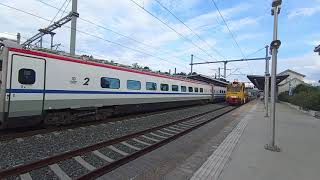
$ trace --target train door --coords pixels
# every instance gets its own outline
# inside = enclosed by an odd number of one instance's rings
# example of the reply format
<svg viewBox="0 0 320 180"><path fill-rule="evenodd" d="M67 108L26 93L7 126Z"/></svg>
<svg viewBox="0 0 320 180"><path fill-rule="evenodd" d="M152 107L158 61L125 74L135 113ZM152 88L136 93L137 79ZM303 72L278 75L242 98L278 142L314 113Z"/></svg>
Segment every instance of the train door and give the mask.
<svg viewBox="0 0 320 180"><path fill-rule="evenodd" d="M6 86L5 88L6 82L5 80L4 80L6 76L5 77L6 69L4 66L5 66L7 61L7 49L4 48L4 46L0 45L0 130L3 126L4 120L5 119L4 115L5 109L5 93Z"/></svg>
<svg viewBox="0 0 320 180"><path fill-rule="evenodd" d="M211 88L211 94L212 98L211 96L211 101L214 102L215 98L215 94L214 85L212 85Z"/></svg>
<svg viewBox="0 0 320 180"><path fill-rule="evenodd" d="M34 116L41 115L43 110L44 95L45 85L45 59L19 55L12 55L10 83L9 98L8 116L13 117Z"/></svg>

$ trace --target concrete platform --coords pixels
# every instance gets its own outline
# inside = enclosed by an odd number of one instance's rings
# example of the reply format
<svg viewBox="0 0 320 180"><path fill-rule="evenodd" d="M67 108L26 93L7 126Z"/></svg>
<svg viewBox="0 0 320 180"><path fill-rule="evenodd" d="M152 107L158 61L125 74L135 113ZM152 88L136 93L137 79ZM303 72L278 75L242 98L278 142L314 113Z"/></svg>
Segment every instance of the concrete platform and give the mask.
<svg viewBox="0 0 320 180"><path fill-rule="evenodd" d="M277 104L277 116L276 143L281 148L281 152L272 152L264 149L264 145L268 143L270 123L269 119L264 118L264 108L262 102L258 102L254 108L245 116L237 126L193 175L190 179L203 179L236 180L268 180L272 179L291 180L309 180L320 179L320 120L304 113L298 111L284 104Z"/></svg>

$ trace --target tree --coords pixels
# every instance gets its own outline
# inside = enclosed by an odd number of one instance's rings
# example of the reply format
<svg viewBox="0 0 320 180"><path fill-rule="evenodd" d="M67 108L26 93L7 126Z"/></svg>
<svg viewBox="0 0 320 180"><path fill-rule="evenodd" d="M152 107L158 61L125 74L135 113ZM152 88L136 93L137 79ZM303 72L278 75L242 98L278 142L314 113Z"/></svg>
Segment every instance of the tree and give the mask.
<svg viewBox="0 0 320 180"><path fill-rule="evenodd" d="M138 63L133 63L132 66L134 68L139 68L139 67Z"/></svg>
<svg viewBox="0 0 320 180"><path fill-rule="evenodd" d="M148 70L152 70L147 66L146 66L142 69Z"/></svg>
<svg viewBox="0 0 320 180"><path fill-rule="evenodd" d="M188 75L197 75L197 73L195 72L191 72L193 73L189 73Z"/></svg>
<svg viewBox="0 0 320 180"><path fill-rule="evenodd" d="M177 73L176 75L181 75L186 76L187 74L183 72L179 72L181 73Z"/></svg>

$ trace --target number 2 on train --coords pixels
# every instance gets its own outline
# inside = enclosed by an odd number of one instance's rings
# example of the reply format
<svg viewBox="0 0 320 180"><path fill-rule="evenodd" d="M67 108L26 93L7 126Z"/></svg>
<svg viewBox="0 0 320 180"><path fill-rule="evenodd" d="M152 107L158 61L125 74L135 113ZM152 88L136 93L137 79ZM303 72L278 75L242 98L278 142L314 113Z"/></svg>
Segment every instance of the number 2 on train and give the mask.
<svg viewBox="0 0 320 180"><path fill-rule="evenodd" d="M85 83L84 81L83 85L90 85L88 84L90 80L87 76L85 79L84 77Z"/></svg>

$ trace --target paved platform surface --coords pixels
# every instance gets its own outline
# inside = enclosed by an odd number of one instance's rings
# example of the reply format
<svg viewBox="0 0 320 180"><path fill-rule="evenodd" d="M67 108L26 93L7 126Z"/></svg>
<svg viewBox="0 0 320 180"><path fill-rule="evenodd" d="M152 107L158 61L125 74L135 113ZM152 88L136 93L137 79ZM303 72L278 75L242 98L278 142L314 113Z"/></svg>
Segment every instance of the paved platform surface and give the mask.
<svg viewBox="0 0 320 180"><path fill-rule="evenodd" d="M281 148L281 152L272 152L264 149L264 145L268 142L270 132L269 131L270 123L269 119L264 118L264 108L262 102L258 102L254 108L244 117L238 125L221 144L217 149L197 171L193 175L191 179L248 180L268 180L272 179L281 180L313 180L320 179L320 120L309 115L298 111L284 104L277 104L277 116L276 143ZM226 151L229 153L220 154L217 159L217 152L220 148L222 152ZM239 136L239 131L243 131L242 135L237 142L237 136ZM246 127L237 127L243 123L247 123ZM236 147L234 149L230 148L232 146Z"/></svg>

